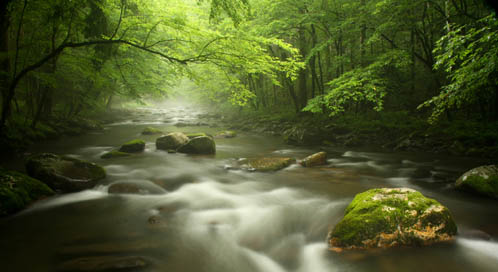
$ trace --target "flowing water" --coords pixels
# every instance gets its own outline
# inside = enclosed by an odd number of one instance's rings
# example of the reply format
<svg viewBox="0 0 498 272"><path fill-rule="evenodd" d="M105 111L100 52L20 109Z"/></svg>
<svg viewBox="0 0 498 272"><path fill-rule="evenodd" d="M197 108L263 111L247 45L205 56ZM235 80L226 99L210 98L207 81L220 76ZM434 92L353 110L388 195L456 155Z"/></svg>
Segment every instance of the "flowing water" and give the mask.
<svg viewBox="0 0 498 272"><path fill-rule="evenodd" d="M109 176L94 189L55 197L39 202L20 214L0 221L0 271L139 271L274 272L389 271L496 271L498 264L498 201L477 197L456 191L449 180L482 162L475 159L455 158L422 154L369 152L363 150L325 149L329 155L328 166L305 168L295 165L275 173L260 173L229 170L225 167L236 158L263 156L288 156L300 159L319 150L285 145L280 138L261 134L243 133L232 139L216 139L217 154L213 156L192 156L155 150L155 136L143 136L139 133L148 125L167 131L204 132L213 134L221 129L204 126L174 127L175 122L197 122L199 113L187 108L178 107L163 109L145 109L131 120L110 125L102 132L67 138L34 147L32 152L51 152L93 161L105 167ZM337 254L328 251L325 240L328 230L341 219L344 210L355 194L376 187L411 187L449 207L460 229L456 242L421 248L402 248ZM100 159L101 155L124 142L142 137L147 143L145 152L128 158ZM142 187L141 194L108 194L109 185L116 182L133 183Z"/></svg>

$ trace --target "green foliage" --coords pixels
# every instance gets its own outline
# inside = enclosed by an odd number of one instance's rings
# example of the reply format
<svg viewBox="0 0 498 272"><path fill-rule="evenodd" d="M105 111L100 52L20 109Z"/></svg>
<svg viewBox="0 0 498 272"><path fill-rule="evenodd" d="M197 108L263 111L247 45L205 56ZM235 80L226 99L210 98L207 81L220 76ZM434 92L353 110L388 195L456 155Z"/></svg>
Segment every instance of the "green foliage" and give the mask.
<svg viewBox="0 0 498 272"><path fill-rule="evenodd" d="M406 57L404 53L400 51L392 51L387 54L380 56L377 61L364 68L358 68L345 73L339 77L327 83L329 87L326 94L314 98L308 101L308 105L302 110L317 113L321 113L325 109L330 112L330 117L345 111L347 106L351 103L355 103L368 102L372 104L375 111L381 111L383 107L384 98L390 90L388 80L388 73L391 68L402 69L407 65Z"/></svg>
<svg viewBox="0 0 498 272"><path fill-rule="evenodd" d="M459 109L466 105L478 103L480 99L485 101L492 99L497 95L498 75L497 65L498 61L498 22L494 15L490 15L472 24L468 24L460 26L452 25L451 30L436 43L436 61L434 68L443 70L448 74L449 83L443 87L439 95L423 103L418 107L434 107L430 120L434 122L444 113L450 109Z"/></svg>

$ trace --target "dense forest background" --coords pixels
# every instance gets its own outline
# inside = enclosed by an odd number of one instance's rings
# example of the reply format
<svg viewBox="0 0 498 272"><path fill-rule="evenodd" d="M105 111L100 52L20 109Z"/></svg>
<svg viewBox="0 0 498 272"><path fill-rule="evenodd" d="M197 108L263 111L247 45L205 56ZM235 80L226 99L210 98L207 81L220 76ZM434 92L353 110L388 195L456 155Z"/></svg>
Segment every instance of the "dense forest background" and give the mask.
<svg viewBox="0 0 498 272"><path fill-rule="evenodd" d="M59 127L83 118L94 118L111 109L131 106L129 102L140 103L170 97L183 97L239 115L269 116L274 120L304 120L309 126L322 127L333 123L364 128L370 126L388 126L407 133L427 134L430 129L434 135L448 137L447 146L468 152L468 146L473 146L475 154L497 155L496 145L498 136L498 24L494 11L482 0L172 0L85 0L79 1L57 0L3 0L0 9L0 76L2 97L0 127L3 139L24 141L56 134Z"/></svg>

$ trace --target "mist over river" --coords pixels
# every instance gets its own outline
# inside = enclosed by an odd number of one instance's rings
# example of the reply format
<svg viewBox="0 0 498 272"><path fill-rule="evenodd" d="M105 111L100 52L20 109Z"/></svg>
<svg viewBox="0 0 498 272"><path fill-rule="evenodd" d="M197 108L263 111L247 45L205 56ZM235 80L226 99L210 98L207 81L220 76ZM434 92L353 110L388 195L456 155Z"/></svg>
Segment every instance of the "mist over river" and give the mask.
<svg viewBox="0 0 498 272"><path fill-rule="evenodd" d="M38 202L20 214L0 220L0 271L131 271L284 272L381 271L496 271L498 264L498 201L456 191L451 180L480 163L477 159L439 156L431 154L387 153L339 148L301 147L286 145L280 137L239 131L236 138L216 138L217 155L200 155L170 154L155 148L156 135L140 135L143 129L150 126L169 132L205 132L213 135L222 129L217 120L203 119L203 113L192 108L179 106L174 108L143 108L128 120L107 125L104 131L47 142L33 147L30 152L50 152L91 161L103 166L107 172L107 178L91 190L57 196ZM327 250L326 232L341 219L345 208L357 193L377 187L410 187L450 208L458 226L459 234L454 242L427 247L352 252L338 254ZM300 159L322 150L328 151L328 165L306 169L296 164L277 172L262 173L232 170L228 167L236 158L284 156ZM144 153L123 158L101 159L102 154L136 137L147 141ZM137 184L142 189L139 194L108 194L109 185L117 182Z"/></svg>

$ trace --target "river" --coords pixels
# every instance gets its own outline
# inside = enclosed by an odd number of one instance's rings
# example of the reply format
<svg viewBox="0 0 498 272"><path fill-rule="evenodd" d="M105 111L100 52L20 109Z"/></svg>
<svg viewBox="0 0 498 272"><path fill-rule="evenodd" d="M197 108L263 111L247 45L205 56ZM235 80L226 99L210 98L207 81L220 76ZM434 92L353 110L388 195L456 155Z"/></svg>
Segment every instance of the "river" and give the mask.
<svg viewBox="0 0 498 272"><path fill-rule="evenodd" d="M293 165L281 171L270 173L245 172L225 168L235 158L265 156L288 156L301 159L322 149L288 146L278 137L254 133L239 132L236 138L216 139L217 153L213 156L192 156L159 151L154 147L157 136L144 136L139 133L149 125L165 131L204 132L214 134L221 129L205 126L175 127L176 122L196 122L200 112L185 107L144 109L130 120L107 125L104 131L44 143L33 147L29 152L51 152L93 161L105 167L108 177L92 190L58 196L38 202L20 214L0 221L0 271L129 271L284 272L381 271L496 271L498 264L498 201L456 191L448 180L481 163L478 159L407 153L389 153L326 147L329 157L327 166L310 168ZM409 187L439 201L450 209L459 227L459 234L454 242L430 247L366 251L337 254L327 250L326 231L340 220L347 205L357 193L376 187ZM128 158L100 159L103 153L135 137L147 141L145 152ZM109 185L116 182L138 183L144 189L142 194L108 194Z"/></svg>

